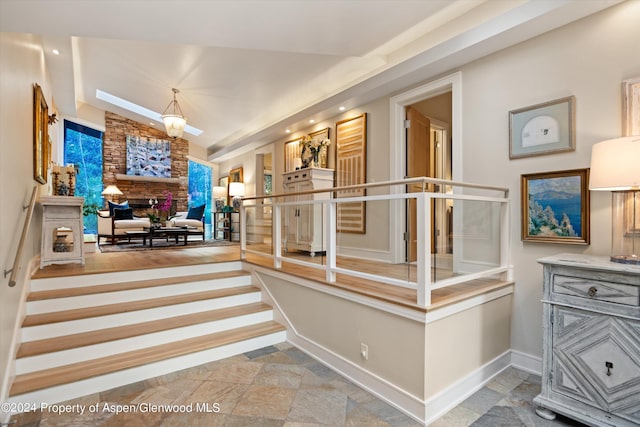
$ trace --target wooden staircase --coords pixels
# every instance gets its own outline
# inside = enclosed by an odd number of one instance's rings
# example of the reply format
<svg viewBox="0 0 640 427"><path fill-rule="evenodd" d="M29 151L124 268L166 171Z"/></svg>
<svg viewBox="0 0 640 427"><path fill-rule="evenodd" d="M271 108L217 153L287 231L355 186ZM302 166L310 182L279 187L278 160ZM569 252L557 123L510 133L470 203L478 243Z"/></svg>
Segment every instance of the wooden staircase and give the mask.
<svg viewBox="0 0 640 427"><path fill-rule="evenodd" d="M25 403L55 403L187 368L285 341L286 329L274 321L271 307L261 301L261 290L251 284L251 274L242 270L238 262L204 265L32 280L26 308L27 313L22 326L22 340L15 362L16 377L10 389L10 401Z"/></svg>

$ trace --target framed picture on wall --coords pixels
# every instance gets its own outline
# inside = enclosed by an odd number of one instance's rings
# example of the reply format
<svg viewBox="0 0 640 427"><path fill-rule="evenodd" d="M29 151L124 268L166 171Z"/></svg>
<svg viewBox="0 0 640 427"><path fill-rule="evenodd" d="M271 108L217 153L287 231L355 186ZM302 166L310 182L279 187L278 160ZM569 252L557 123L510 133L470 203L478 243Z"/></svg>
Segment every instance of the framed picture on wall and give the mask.
<svg viewBox="0 0 640 427"><path fill-rule="evenodd" d="M300 137L293 140L288 141L284 143L284 172L289 172L295 170L296 165L295 159L300 159L301 153L302 148L300 144L302 137Z"/></svg>
<svg viewBox="0 0 640 427"><path fill-rule="evenodd" d="M48 146L49 142L48 131L48 107L41 88L38 84L34 84L33 101L33 145L34 153L33 157L34 165L34 179L41 184L47 183L48 167Z"/></svg>
<svg viewBox="0 0 640 427"><path fill-rule="evenodd" d="M571 96L515 110L509 111L509 147L510 159L544 155L575 150L575 96Z"/></svg>
<svg viewBox="0 0 640 427"><path fill-rule="evenodd" d="M521 176L521 201L522 215L521 232L523 241L528 241L552 243L585 244L590 244L590 201L588 187L589 169L577 169L563 171L527 174Z"/></svg>
<svg viewBox="0 0 640 427"><path fill-rule="evenodd" d="M623 81L622 85L623 113L623 121L622 125L623 129L623 136L631 136L640 134L640 77L639 77Z"/></svg>

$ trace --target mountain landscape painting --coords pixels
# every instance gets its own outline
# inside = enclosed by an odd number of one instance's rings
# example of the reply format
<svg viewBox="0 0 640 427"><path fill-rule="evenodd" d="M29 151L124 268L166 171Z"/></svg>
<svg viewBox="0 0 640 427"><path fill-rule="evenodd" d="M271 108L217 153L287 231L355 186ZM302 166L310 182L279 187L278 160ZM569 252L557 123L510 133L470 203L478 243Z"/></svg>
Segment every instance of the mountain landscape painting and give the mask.
<svg viewBox="0 0 640 427"><path fill-rule="evenodd" d="M560 241L565 239L582 241L586 239L583 221L588 221L584 216L584 205L588 206L582 197L589 197L585 187L586 177L586 169L584 173L574 174L568 173L523 175L523 214L526 206L526 217L523 215L523 221L526 221L526 233L523 225L523 238L530 237L534 240L541 240Z"/></svg>

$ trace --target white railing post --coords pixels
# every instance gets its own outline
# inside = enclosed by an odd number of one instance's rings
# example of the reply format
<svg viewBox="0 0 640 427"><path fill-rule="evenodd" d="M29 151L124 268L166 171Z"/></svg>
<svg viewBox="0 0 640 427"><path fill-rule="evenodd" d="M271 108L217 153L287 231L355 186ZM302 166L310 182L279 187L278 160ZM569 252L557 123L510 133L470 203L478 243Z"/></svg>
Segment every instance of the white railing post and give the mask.
<svg viewBox="0 0 640 427"><path fill-rule="evenodd" d="M416 193L417 237L417 304L423 308L431 304L431 292L430 288L431 280L431 233L430 226L431 222L430 201L431 199L426 192Z"/></svg>
<svg viewBox="0 0 640 427"><path fill-rule="evenodd" d="M282 208L280 204L275 202L275 198L272 207L272 242L274 254L274 268L279 269L282 267L282 246L281 235L282 237L281 228Z"/></svg>
<svg viewBox="0 0 640 427"><path fill-rule="evenodd" d="M510 222L510 203L508 197L505 202L501 203L501 210L500 214L501 228L500 257L500 261L501 267L506 267L507 271L505 280L509 281L513 281L513 269L511 263L511 252L509 246L511 229Z"/></svg>
<svg viewBox="0 0 640 427"><path fill-rule="evenodd" d="M247 229L246 218L246 210L244 206L244 202L241 202L240 205L239 215L240 229L240 241L241 259L246 259L246 233ZM229 231L231 234L231 229Z"/></svg>
<svg viewBox="0 0 640 427"><path fill-rule="evenodd" d="M325 233L326 239L326 279L328 283L336 283L336 273L335 273L337 254L337 203L333 203L333 193L329 193L331 194L329 202L323 203L326 208L322 210L325 211L327 216L325 221L326 227Z"/></svg>

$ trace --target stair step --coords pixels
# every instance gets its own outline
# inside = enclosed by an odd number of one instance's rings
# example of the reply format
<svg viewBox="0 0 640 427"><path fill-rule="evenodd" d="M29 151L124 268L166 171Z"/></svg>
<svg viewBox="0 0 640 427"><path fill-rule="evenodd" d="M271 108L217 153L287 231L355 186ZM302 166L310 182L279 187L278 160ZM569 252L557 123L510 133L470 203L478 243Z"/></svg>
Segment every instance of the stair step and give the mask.
<svg viewBox="0 0 640 427"><path fill-rule="evenodd" d="M70 383L166 359L230 344L260 336L285 331L285 327L273 321L269 321L254 325L248 326L151 347L110 356L25 374L17 375L10 391L10 397L58 385Z"/></svg>
<svg viewBox="0 0 640 427"><path fill-rule="evenodd" d="M271 310L270 306L264 303L252 303L243 305L173 317L129 325L110 328L26 342L21 344L17 353L17 359L76 348L123 339L182 327L254 313Z"/></svg>
<svg viewBox="0 0 640 427"><path fill-rule="evenodd" d="M220 272L179 277L170 277L137 281L115 283L89 286L56 289L32 292L27 296L27 301L39 301L57 298L63 298L86 295L124 291L127 290L151 288L160 286L180 284L198 281L213 280L246 276L250 274L243 270L236 271Z"/></svg>
<svg viewBox="0 0 640 427"><path fill-rule="evenodd" d="M22 326L27 327L96 317L161 307L211 299L251 293L260 292L259 288L251 285L207 291L144 300L90 307L39 314L35 314L26 316L23 322Z"/></svg>

